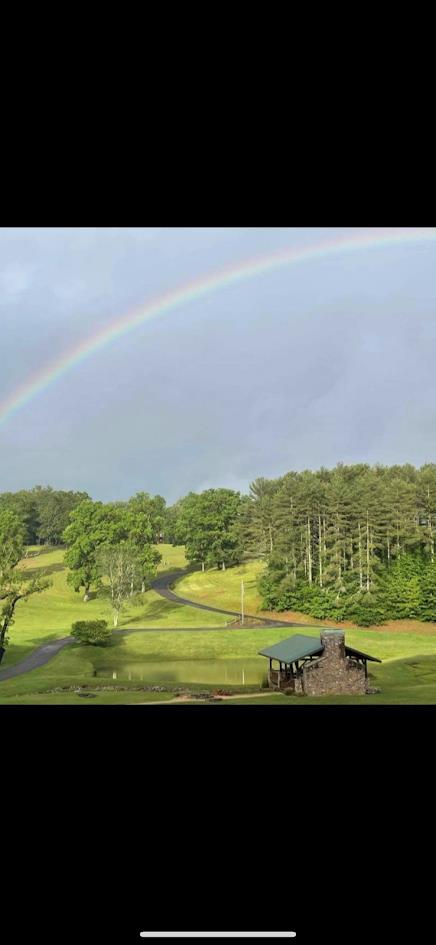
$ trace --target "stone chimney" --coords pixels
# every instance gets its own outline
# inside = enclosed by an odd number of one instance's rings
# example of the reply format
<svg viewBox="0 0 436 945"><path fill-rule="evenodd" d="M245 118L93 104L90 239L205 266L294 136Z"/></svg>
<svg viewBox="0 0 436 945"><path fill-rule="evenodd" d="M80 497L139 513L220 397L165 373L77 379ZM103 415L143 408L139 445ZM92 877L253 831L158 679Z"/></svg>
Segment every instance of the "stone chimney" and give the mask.
<svg viewBox="0 0 436 945"><path fill-rule="evenodd" d="M327 658L329 661L336 662L343 660L345 657L345 633L341 631L331 630L321 631L320 637L321 643L324 647L323 658Z"/></svg>

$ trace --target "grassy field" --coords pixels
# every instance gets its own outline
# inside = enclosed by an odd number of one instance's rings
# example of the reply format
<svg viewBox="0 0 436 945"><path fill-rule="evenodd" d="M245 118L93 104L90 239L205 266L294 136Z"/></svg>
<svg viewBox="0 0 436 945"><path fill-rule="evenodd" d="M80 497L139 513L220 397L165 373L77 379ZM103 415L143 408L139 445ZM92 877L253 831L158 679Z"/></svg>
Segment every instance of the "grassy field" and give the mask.
<svg viewBox="0 0 436 945"><path fill-rule="evenodd" d="M349 622L319 621L299 613L276 614L280 618L308 624L302 632L308 635L317 635L323 625L345 629L347 642L351 645L383 660L382 665L370 664L373 685L382 689L380 693L371 696L304 699L304 704L415 704L436 703L436 624L411 620L393 621L379 627L357 628ZM236 611L240 611L241 579L244 581L244 601L245 611L254 615L264 614L256 581L263 568L261 561L253 561L223 572L216 569L187 575L175 584L174 590L181 595L196 601ZM291 705L302 704L296 698L276 695L257 700L259 704L282 704ZM283 639L287 631L280 630L278 639ZM289 636L296 632L290 628ZM240 704L247 704L248 700L244 699ZM237 704L237 700L232 700L229 704Z"/></svg>
<svg viewBox="0 0 436 945"><path fill-rule="evenodd" d="M186 686L192 692L218 688L217 684L190 683L189 665L201 666L202 661L217 661L224 683L225 667L235 660L243 668L245 660L267 671L266 661L258 655L258 650L287 636L284 628L225 629L227 617L168 602L151 590L126 609L121 628L156 627L152 630L113 637L108 647L68 646L42 668L0 683L0 704L119 704L167 701L174 698L174 692L152 692L139 687L138 674L143 666L152 676L155 664L157 678L163 666L171 680L171 667L178 669L168 687ZM222 704L278 704L283 706L319 704L401 704L436 703L436 628L432 625L418 624L412 627L369 629L347 628L346 636L348 644L383 659L383 664L369 664L372 685L381 689L381 693L360 697L299 698L274 695L256 699L253 694L258 685L244 686L243 693L253 693L250 699L236 699ZM23 562L23 569L45 569L53 581L52 588L17 607L17 620L11 631L11 644L1 666L11 665L43 641L68 634L72 621L86 614L111 620L107 601L95 598L85 604L67 585L62 550L49 550ZM187 575L175 585L178 592L201 602L237 611L239 607L240 583L244 578L246 612L255 614L260 605L255 582L261 566L256 562L232 569ZM160 569L170 571L185 565L183 549L160 545L163 558ZM319 627L309 626L303 632L318 637ZM93 698L85 698L77 690L85 687ZM236 692L242 688L240 684L225 687ZM218 627L202 631L194 627ZM289 627L289 636L296 631ZM115 691L121 684L124 691ZM176 631L170 627L184 628Z"/></svg>
<svg viewBox="0 0 436 945"><path fill-rule="evenodd" d="M401 660L389 661L371 671L374 685L381 688L380 693L353 697L341 696L319 697L315 698L277 695L273 695L257 700L253 699L252 703L288 706L305 705L405 705L436 704L436 656L416 656ZM234 699L227 704L251 704L249 699Z"/></svg>
<svg viewBox="0 0 436 945"><path fill-rule="evenodd" d="M195 572L181 579L174 587L175 592L191 600L229 610L239 612L241 607L241 581L244 580L244 608L246 613L256 615L261 613L261 599L257 588L256 581L263 568L262 562L256 561L251 562L223 571L217 569Z"/></svg>
<svg viewBox="0 0 436 945"><path fill-rule="evenodd" d="M10 630L10 643L1 664L2 669L17 663L31 652L35 647L54 639L67 636L74 621L82 619L106 619L110 625L112 621L111 609L108 601L97 596L85 603L82 599L67 583L67 569L63 563L64 551L60 549L47 549L31 548L30 552L40 551L37 557L29 557L23 560L22 567L29 576L46 575L52 582L52 586L43 593L35 595L17 605L15 621ZM222 626L228 622L224 616L202 612L188 606L182 607L165 600L153 591L149 591L127 605L121 617L120 627ZM162 561L159 567L160 572L170 571L187 565L183 548L160 544L159 549L162 555Z"/></svg>
<svg viewBox="0 0 436 945"><path fill-rule="evenodd" d="M262 602L257 587L257 580L264 566L260 561L251 561L239 566L223 571L217 569L189 574L179 580L174 586L175 592L191 600L239 612L241 607L241 580L244 580L244 603L245 613L254 615L269 616L285 622L289 621L304 624L308 627L326 627L363 632L350 621L336 622L330 618L326 620L319 620L301 612L267 612L262 609ZM436 634L436 623L427 622L411 619L388 621L382 625L368 628L384 634L392 630L397 635L404 634L432 635Z"/></svg>
<svg viewBox="0 0 436 945"><path fill-rule="evenodd" d="M4 703L93 704L140 702L172 698L172 693L135 692L138 682L123 680L126 692L100 692L92 699L85 699L73 692L48 692L56 688L71 687L116 686L112 674L121 667L170 661L220 660L224 664L230 660L257 660L263 669L267 661L256 655L260 649L283 638L283 629L263 629L243 630L174 631L168 630L134 633L113 639L110 646L104 648L74 645L65 649L42 668L8 681L0 682L0 702ZM330 703L349 704L362 702L366 704L389 703L436 703L436 637L401 634L398 639L391 631L382 636L379 631L358 630L347 633L349 643L383 659L383 664L373 664L369 667L372 685L382 688L381 694L365 697L344 697L300 700L296 697L270 696L253 702L289 705ZM189 685L190 690L218 688L205 683L201 685ZM307 634L317 636L318 630L308 627ZM246 687L247 693L256 687ZM176 683L184 684L183 678Z"/></svg>

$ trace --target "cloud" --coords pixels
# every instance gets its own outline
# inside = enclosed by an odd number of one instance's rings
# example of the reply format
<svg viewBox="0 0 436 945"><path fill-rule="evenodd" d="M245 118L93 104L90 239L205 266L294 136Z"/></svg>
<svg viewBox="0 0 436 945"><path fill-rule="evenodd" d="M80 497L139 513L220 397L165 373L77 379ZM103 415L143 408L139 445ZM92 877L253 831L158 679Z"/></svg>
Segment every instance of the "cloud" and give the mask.
<svg viewBox="0 0 436 945"><path fill-rule="evenodd" d="M23 295L31 288L38 266L30 264L21 264L17 262L12 262L0 269L0 301L6 301L11 302L20 300Z"/></svg>

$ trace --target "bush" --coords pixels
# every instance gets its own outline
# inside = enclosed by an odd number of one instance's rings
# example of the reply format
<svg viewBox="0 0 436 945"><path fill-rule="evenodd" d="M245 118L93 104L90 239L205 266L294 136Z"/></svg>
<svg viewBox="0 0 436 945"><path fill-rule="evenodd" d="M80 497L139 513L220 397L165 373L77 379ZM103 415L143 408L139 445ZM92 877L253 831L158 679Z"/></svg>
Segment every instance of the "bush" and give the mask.
<svg viewBox="0 0 436 945"><path fill-rule="evenodd" d="M426 567L421 579L421 597L420 618L425 621L436 621L436 569L435 565L431 564Z"/></svg>
<svg viewBox="0 0 436 945"><path fill-rule="evenodd" d="M72 636L79 642L94 645L104 645L108 643L112 633L105 620L96 620L92 621L78 621L72 624Z"/></svg>

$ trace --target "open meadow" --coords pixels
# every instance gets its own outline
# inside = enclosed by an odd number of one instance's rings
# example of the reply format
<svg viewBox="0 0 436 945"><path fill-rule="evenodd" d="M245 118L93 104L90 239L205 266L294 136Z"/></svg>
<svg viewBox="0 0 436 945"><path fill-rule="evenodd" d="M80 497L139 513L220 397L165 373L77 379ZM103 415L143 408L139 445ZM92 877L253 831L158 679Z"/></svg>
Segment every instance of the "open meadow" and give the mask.
<svg viewBox="0 0 436 945"><path fill-rule="evenodd" d="M1 664L1 670L17 663L31 652L35 647L69 635L73 621L87 619L91 620L104 619L112 626L112 615L109 600L97 595L92 595L90 600L84 603L81 594L75 592L67 582L68 570L63 562L64 550L60 548L52 549L36 547L28 548L29 557L22 560L21 568L30 576L47 576L52 583L47 590L19 603L16 609L15 620L10 632L10 643ZM139 627L225 625L227 620L218 614L201 613L193 608L175 606L157 595L152 589L142 595L138 595L128 604L120 622L120 628ZM162 544L159 548L162 558L157 572L162 573L186 566L186 561L183 548Z"/></svg>
<svg viewBox="0 0 436 945"><path fill-rule="evenodd" d="M346 628L346 641L350 645L378 657L384 662L370 665L370 680L381 692L367 696L345 696L314 698L264 694L267 661L257 653L262 648L302 630L290 627L232 628L232 617L167 600L150 590L132 599L122 616L119 633L113 634L109 645L102 647L72 643L39 668L10 679L0 680L0 704L116 704L170 701L192 693L200 705L203 695L221 689L236 696L227 704L277 704L290 706L313 704L403 704L436 703L436 625L416 622L409 629L402 620L385 628ZM48 590L19 605L2 669L13 666L40 645L69 635L72 622L83 617L112 619L107 599L95 596L85 604L67 583L62 548L52 549L29 549L29 554L40 551L36 557L27 557L21 565L28 573L45 572L53 583ZM261 603L255 582L263 564L252 560L238 567L187 574L174 584L175 593L203 604L238 611L242 578L244 582L246 613L260 614ZM187 566L183 548L161 545L162 560L158 571L169 572ZM306 625L303 633L317 637L319 627Z"/></svg>

